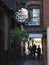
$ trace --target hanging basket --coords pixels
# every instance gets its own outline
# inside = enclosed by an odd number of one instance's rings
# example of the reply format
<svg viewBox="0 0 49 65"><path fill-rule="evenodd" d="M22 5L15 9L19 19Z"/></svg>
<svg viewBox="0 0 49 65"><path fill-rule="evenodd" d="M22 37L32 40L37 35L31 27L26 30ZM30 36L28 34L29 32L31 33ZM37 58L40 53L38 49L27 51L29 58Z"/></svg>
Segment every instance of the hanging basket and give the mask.
<svg viewBox="0 0 49 65"><path fill-rule="evenodd" d="M28 38L28 33L26 31L22 31L17 27L16 27L10 31L10 39L13 40L14 40L14 38L18 41L23 41Z"/></svg>

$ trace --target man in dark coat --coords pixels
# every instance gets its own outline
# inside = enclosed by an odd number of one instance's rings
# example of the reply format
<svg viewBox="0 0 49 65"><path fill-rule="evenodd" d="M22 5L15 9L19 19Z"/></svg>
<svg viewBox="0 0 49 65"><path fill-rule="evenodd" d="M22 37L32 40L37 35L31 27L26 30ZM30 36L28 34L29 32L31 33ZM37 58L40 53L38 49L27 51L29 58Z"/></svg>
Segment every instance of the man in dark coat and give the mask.
<svg viewBox="0 0 49 65"><path fill-rule="evenodd" d="M38 59L40 59L41 51L41 49L39 45L38 46L37 51Z"/></svg>
<svg viewBox="0 0 49 65"><path fill-rule="evenodd" d="M33 51L34 59L35 59L36 47L36 45L34 44L32 49Z"/></svg>

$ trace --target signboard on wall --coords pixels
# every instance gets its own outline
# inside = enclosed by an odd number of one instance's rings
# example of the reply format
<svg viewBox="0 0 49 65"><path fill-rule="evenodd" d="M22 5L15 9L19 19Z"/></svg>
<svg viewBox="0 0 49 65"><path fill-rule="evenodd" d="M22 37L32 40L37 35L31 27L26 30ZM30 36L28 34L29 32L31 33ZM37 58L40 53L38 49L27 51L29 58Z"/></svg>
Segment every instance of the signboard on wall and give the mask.
<svg viewBox="0 0 49 65"><path fill-rule="evenodd" d="M19 12L15 12L15 17L16 15L15 19L16 18L18 22L24 23L28 18L28 10L24 8L22 8L17 11Z"/></svg>
<svg viewBox="0 0 49 65"><path fill-rule="evenodd" d="M42 38L44 36L41 34L29 34L29 36L27 37L32 38Z"/></svg>

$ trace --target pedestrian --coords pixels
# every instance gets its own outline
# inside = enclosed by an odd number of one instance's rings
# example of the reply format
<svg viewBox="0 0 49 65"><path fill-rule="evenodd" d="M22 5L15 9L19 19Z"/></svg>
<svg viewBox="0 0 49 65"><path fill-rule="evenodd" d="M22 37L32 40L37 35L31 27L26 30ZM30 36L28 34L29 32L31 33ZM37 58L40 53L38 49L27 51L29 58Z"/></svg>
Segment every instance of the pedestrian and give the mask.
<svg viewBox="0 0 49 65"><path fill-rule="evenodd" d="M29 46L28 51L28 58L30 58L31 53L30 48Z"/></svg>
<svg viewBox="0 0 49 65"><path fill-rule="evenodd" d="M37 52L38 59L40 59L41 51L40 45L38 45Z"/></svg>
<svg viewBox="0 0 49 65"><path fill-rule="evenodd" d="M36 45L34 43L32 50L33 50L33 54L34 58L35 59L36 47Z"/></svg>
<svg viewBox="0 0 49 65"><path fill-rule="evenodd" d="M30 50L30 59L32 55L32 48L31 45L28 49Z"/></svg>

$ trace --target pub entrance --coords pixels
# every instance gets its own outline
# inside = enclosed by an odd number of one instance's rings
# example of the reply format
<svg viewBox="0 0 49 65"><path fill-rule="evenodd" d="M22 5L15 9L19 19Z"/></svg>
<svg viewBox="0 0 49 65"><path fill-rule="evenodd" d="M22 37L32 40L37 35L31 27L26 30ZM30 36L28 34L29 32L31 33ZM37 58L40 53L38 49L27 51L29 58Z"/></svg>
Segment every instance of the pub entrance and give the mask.
<svg viewBox="0 0 49 65"><path fill-rule="evenodd" d="M42 34L29 34L28 40L23 44L23 51L24 55L28 56L28 49L31 45L32 48L35 43L36 46L36 52L39 44L40 48L41 48L41 56L42 54ZM37 57L37 52L36 55Z"/></svg>

